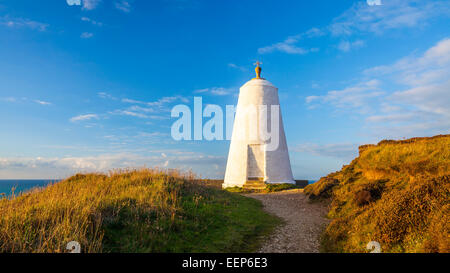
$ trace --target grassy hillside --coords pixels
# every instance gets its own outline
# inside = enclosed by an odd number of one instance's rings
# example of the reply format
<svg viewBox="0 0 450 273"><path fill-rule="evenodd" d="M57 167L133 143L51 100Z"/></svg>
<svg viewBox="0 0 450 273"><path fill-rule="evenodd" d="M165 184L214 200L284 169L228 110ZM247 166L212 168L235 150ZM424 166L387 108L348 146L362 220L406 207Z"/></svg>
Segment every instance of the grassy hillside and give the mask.
<svg viewBox="0 0 450 273"><path fill-rule="evenodd" d="M383 252L450 252L450 135L441 135L429 138L416 138L400 141L382 141L377 145L365 145L360 147L359 156L341 170L324 177L314 184L307 186L305 190L311 200L331 199L331 206L328 216L333 220L324 232L322 240L322 250L332 252L366 252L365 247L369 241L379 241Z"/></svg>
<svg viewBox="0 0 450 273"><path fill-rule="evenodd" d="M77 175L43 189L39 189L10 199L0 199L0 252L66 252L66 244L71 241L79 241L83 252L239 252L254 251L257 246L259 236L269 233L280 220L263 212L261 203L252 199L210 187L206 187L192 177L174 172L169 173L148 169L143 170L116 172L109 175L97 174Z"/></svg>

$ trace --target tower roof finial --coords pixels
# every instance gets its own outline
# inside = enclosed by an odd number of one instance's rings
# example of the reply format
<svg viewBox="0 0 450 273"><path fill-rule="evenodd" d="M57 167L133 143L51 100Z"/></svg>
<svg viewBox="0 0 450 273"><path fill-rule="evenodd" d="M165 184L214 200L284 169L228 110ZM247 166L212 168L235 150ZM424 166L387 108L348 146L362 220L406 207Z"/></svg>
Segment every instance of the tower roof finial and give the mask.
<svg viewBox="0 0 450 273"><path fill-rule="evenodd" d="M261 78L261 72L262 70L260 66L262 63L258 61L255 63L253 64L256 65L255 70L256 74L256 78L253 79L263 79L265 78Z"/></svg>

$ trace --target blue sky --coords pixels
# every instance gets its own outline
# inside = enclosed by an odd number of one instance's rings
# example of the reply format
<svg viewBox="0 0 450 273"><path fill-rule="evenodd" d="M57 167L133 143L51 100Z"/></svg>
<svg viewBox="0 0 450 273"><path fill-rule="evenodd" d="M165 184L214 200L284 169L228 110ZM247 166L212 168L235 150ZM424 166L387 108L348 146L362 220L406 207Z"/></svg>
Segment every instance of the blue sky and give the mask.
<svg viewBox="0 0 450 273"><path fill-rule="evenodd" d="M375 0L369 1L290 1L132 0L128 1L114 0L0 0L0 178L62 178L76 172L105 171L115 168L147 166L152 167L190 169L204 177L223 178L229 141L174 141L170 136L170 108L179 103L192 105L194 96L202 95L204 104L236 104L239 87L254 76L253 64L257 59L263 62L263 76L278 87L293 172L296 179L316 179L340 168L356 156L358 145L377 142L387 138L402 138L450 133L450 1Z"/></svg>

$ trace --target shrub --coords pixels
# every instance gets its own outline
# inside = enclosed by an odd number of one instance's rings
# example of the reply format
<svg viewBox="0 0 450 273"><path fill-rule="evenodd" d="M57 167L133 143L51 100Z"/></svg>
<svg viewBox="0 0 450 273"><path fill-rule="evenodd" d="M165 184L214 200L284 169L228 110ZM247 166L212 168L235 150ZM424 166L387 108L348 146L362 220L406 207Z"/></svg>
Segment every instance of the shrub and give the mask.
<svg viewBox="0 0 450 273"><path fill-rule="evenodd" d="M304 188L304 192L310 196L308 197L312 200L325 199L330 198L333 191L333 188L339 184L339 180L331 176L321 178L318 182L309 185Z"/></svg>
<svg viewBox="0 0 450 273"><path fill-rule="evenodd" d="M368 204L373 201L373 199L371 195L370 191L364 190L360 190L362 191L357 192L355 198L355 200L358 206L363 206Z"/></svg>
<svg viewBox="0 0 450 273"><path fill-rule="evenodd" d="M450 189L450 134L427 138L417 138L399 141L387 140L375 145L365 145L361 147L359 156L348 165L343 167L341 171L331 174L304 189L311 200L332 198L331 206L328 216L333 219L322 235L322 250L333 252L366 252L365 246L368 242L374 240L380 243L384 252L449 252L450 248L450 207L449 203Z"/></svg>

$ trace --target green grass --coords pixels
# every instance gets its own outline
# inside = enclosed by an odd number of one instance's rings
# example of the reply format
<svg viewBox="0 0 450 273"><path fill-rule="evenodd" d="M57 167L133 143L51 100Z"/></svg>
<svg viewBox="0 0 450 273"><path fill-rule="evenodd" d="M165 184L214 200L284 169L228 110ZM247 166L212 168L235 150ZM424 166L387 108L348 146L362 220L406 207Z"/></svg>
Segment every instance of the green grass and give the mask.
<svg viewBox="0 0 450 273"><path fill-rule="evenodd" d="M251 252L257 250L262 237L268 235L281 220L262 211L262 205L259 201L215 188L205 186L191 175L186 175L174 172L169 173L148 169L110 173L110 175L96 174L77 175L47 187L7 199L0 199L0 252L65 252L66 244L70 241L79 241L83 252Z"/></svg>
<svg viewBox="0 0 450 273"><path fill-rule="evenodd" d="M300 187L293 184L285 183L281 183L279 184L267 184L266 189L267 192L276 192L286 190L295 189L299 189Z"/></svg>
<svg viewBox="0 0 450 273"><path fill-rule="evenodd" d="M304 191L311 200L332 200L328 217L333 219L322 236L322 250L328 252L366 252L365 246L370 241L378 241L381 245L383 252L450 252L450 135L442 135L430 138L417 138L400 141L383 141L376 145L365 145L360 147L360 155L340 171L333 173L306 187Z"/></svg>
<svg viewBox="0 0 450 273"><path fill-rule="evenodd" d="M293 184L287 183L271 184L267 183L265 189L258 190L254 190L244 189L245 188L234 186L236 187L229 187L225 189L226 191L236 193L254 193L252 192L259 193L266 193L275 192L293 189L300 189L301 187Z"/></svg>
<svg viewBox="0 0 450 273"><path fill-rule="evenodd" d="M231 187L225 188L226 191L234 193L248 193L251 191L247 190L246 190L241 187L234 186L236 187Z"/></svg>

